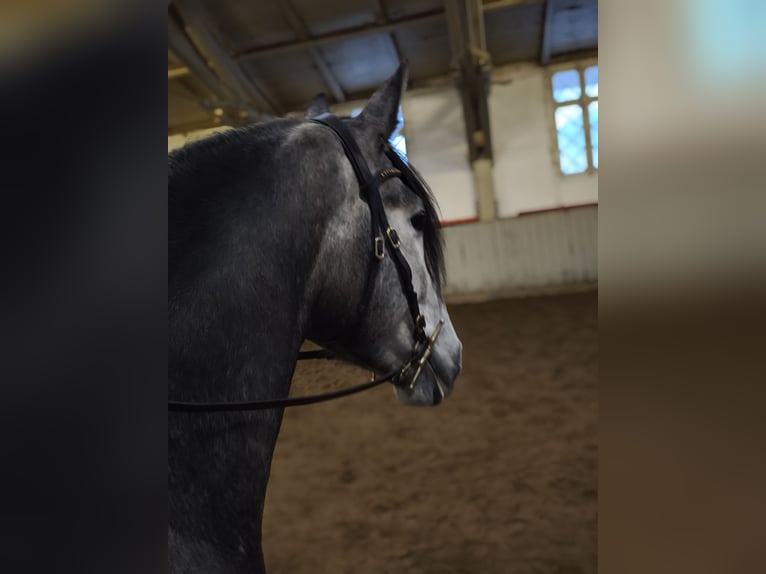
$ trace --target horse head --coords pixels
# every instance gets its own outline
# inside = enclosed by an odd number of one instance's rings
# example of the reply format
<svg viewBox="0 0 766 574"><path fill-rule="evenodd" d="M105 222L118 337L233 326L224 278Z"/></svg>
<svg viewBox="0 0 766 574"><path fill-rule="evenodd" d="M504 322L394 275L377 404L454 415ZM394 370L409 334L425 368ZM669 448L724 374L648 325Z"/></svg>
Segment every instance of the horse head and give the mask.
<svg viewBox="0 0 766 574"><path fill-rule="evenodd" d="M397 116L408 73L403 65L371 98L359 115L341 120L356 143L371 173L380 175L378 188L388 228L376 238L372 199L356 176L350 158L338 139L324 126L306 122L324 155L318 164L334 194L341 188L339 205L324 230L314 269L312 290L314 294L308 337L354 363L378 372L391 372L407 365L394 384L395 394L403 404L435 405L450 393L461 368L462 347L450 319L441 291L444 274L442 239L435 200L427 186L408 161L395 155L387 142L397 124ZM312 117L329 112L325 97L321 95L312 100L306 115ZM407 363L429 344L429 337L433 344L421 365ZM403 273L400 255L411 273ZM408 284L414 293L407 299ZM424 328L419 330L417 324L424 320Z"/></svg>

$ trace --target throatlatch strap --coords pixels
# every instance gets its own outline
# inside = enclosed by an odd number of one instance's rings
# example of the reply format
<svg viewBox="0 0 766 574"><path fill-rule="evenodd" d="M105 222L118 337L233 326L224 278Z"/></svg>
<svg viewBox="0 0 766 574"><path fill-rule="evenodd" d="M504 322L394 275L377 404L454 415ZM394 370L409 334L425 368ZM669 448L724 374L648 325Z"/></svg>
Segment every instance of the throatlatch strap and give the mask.
<svg viewBox="0 0 766 574"><path fill-rule="evenodd" d="M370 205L370 190L374 185L374 178L369 170L356 141L339 118L329 113L324 113L313 118L312 120L331 129L340 141L355 173L360 190L360 196ZM360 324L366 317L374 286L378 273L380 260L372 255L367 271L364 291L359 316ZM373 252L376 246L376 224L371 210L371 243Z"/></svg>

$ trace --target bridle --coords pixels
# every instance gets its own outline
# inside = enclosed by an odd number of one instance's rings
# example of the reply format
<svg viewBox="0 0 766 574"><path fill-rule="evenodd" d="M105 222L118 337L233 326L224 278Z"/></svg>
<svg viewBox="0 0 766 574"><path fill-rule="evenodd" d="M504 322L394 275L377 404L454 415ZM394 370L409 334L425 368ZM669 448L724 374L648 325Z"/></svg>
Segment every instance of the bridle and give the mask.
<svg viewBox="0 0 766 574"><path fill-rule="evenodd" d="M408 388L412 391L429 359L444 322L440 320L430 337L426 336L426 320L419 307L418 300L412 281L412 271L400 248L401 244L397 231L388 222L379 189L381 184L394 177L401 179L409 187L414 190L422 184L395 150L385 141L385 154L394 166L381 169L374 174L370 171L357 143L348 129L340 119L328 112L316 117L311 120L331 129L342 143L345 153L353 168L359 185L361 197L367 202L371 215L372 251L360 316L360 320L364 320L380 266L387 252L395 265L414 325L415 345L409 358L401 367L371 380L365 383L337 391L328 393L280 399L236 402L191 402L168 401L168 411L203 412L223 412L259 410L311 404L330 400L357 393L387 382L397 384L405 380L409 373L415 369ZM299 352L298 360L315 359L331 359L335 356L328 350L323 349L316 351Z"/></svg>

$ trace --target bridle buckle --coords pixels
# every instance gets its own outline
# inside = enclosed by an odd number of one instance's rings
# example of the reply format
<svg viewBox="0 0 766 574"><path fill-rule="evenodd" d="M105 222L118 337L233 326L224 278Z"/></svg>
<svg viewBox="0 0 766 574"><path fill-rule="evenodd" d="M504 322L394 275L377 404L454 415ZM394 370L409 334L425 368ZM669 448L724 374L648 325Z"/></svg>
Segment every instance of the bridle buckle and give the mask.
<svg viewBox="0 0 766 574"><path fill-rule="evenodd" d="M384 245L384 237L375 237L374 244L374 249L375 257L379 260L383 260L385 256Z"/></svg>
<svg viewBox="0 0 766 574"><path fill-rule="evenodd" d="M400 245L400 240L397 231L391 227L387 227L386 233L391 244L394 249L399 249Z"/></svg>

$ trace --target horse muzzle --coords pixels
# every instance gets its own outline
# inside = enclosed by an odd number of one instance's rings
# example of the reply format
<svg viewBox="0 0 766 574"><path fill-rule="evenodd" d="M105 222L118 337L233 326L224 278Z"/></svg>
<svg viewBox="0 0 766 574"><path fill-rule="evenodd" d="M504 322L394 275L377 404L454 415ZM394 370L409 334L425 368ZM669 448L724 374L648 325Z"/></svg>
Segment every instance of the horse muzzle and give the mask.
<svg viewBox="0 0 766 574"><path fill-rule="evenodd" d="M443 345L436 347L437 340L442 333L442 329L445 324L444 320L440 320L432 334L415 348L412 359L404 366L395 384L395 393L402 403L410 405L437 405L451 393L456 379L461 369L462 361L462 346L455 336L456 351L451 353L445 353L446 348L450 347L449 343L442 340ZM447 332L452 331L454 337L454 330L448 328Z"/></svg>

